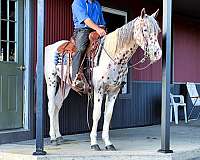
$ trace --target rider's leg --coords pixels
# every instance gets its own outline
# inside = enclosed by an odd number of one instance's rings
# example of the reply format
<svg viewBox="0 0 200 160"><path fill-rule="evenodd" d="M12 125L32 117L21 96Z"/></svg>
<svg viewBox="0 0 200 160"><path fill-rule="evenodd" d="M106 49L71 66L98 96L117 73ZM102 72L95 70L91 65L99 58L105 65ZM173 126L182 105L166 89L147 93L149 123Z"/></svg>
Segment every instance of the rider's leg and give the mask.
<svg viewBox="0 0 200 160"><path fill-rule="evenodd" d="M77 52L76 54L73 58L72 65L72 80L74 79L77 73L81 62L80 61L83 56L85 52L89 42L89 37L88 39L90 31L89 29L75 29L74 35L76 46Z"/></svg>

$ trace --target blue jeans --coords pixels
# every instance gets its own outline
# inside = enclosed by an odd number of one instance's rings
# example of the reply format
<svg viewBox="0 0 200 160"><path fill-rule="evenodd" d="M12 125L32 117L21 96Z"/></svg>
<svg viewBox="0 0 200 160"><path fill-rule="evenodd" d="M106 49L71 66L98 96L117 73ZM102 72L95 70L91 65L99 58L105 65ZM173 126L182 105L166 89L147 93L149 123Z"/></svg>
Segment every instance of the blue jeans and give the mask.
<svg viewBox="0 0 200 160"><path fill-rule="evenodd" d="M73 69L72 74L72 80L74 79L76 74L77 74L81 62L87 47L89 42L89 33L93 30L89 29L75 29L74 34L75 41L76 45L77 51L76 55L73 58L72 65Z"/></svg>

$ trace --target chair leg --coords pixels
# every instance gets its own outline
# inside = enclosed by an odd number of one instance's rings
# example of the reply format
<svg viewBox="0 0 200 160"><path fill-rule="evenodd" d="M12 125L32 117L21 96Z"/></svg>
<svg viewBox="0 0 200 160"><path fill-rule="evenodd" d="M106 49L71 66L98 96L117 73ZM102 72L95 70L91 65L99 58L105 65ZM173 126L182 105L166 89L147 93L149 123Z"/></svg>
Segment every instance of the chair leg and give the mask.
<svg viewBox="0 0 200 160"><path fill-rule="evenodd" d="M172 112L173 106L171 104L170 109L170 122L172 122Z"/></svg>
<svg viewBox="0 0 200 160"><path fill-rule="evenodd" d="M184 107L184 113L185 119L185 123L187 123L187 115L186 108L186 104Z"/></svg>
<svg viewBox="0 0 200 160"><path fill-rule="evenodd" d="M176 105L174 105L174 113L175 119L175 123L178 124L178 106Z"/></svg>

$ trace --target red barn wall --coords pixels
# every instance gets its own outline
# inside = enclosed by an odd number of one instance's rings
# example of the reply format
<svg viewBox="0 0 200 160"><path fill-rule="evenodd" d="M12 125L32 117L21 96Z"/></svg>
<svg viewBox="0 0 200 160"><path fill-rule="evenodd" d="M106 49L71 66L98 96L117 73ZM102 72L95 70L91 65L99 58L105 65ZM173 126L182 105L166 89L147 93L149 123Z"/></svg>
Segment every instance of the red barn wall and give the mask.
<svg viewBox="0 0 200 160"><path fill-rule="evenodd" d="M45 46L55 42L59 40L65 39L69 39L72 34L73 27L72 20L71 6L72 0L61 0L57 1L53 0L46 0L45 11ZM34 1L34 20L35 24L34 28L34 32L37 33L37 1ZM36 43L36 34L34 38L35 40L35 45Z"/></svg>
<svg viewBox="0 0 200 160"><path fill-rule="evenodd" d="M200 56L200 21L193 20L189 17L185 18L180 16L176 16L174 19L175 23L174 28L174 78L175 82L185 82L189 81L194 82L200 82L200 62L199 64Z"/></svg>
<svg viewBox="0 0 200 160"><path fill-rule="evenodd" d="M47 45L63 39L69 39L72 34L73 27L72 22L71 4L71 0L56 0L58 1L52 0L46 0L46 15L45 34L45 45Z"/></svg>

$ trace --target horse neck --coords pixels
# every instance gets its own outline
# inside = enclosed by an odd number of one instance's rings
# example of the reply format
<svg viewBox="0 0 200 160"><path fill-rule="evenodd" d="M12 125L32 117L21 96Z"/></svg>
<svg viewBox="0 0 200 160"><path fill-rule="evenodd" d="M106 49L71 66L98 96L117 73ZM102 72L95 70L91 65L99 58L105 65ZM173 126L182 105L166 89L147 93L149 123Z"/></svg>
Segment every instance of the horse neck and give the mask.
<svg viewBox="0 0 200 160"><path fill-rule="evenodd" d="M134 40L130 42L125 45L121 48L118 48L116 51L115 61L118 63L120 63L127 64L132 57L133 55L136 51L138 47L138 45L135 40Z"/></svg>
<svg viewBox="0 0 200 160"><path fill-rule="evenodd" d="M137 47L138 49L138 43L137 45L136 40L134 34L134 30L136 29L135 24L136 26L136 19L134 19L120 28L118 30L118 40L116 50L116 57L119 59L123 59L124 53L127 58L127 62L125 63L129 63L128 62L136 51Z"/></svg>

